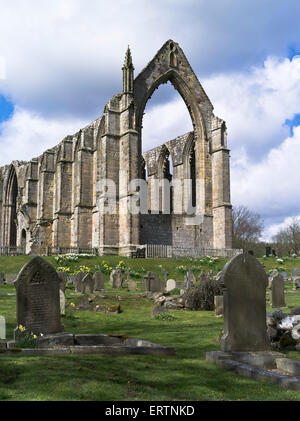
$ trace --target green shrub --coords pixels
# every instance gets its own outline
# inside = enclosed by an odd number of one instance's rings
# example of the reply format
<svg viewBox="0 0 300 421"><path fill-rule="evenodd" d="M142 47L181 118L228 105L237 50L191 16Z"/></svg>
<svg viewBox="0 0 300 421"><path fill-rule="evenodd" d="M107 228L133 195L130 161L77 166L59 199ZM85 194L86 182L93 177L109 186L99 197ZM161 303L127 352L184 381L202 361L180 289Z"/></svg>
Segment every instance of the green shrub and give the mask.
<svg viewBox="0 0 300 421"><path fill-rule="evenodd" d="M210 279L205 279L200 282L197 286L188 290L185 295L185 306L193 310L209 310L209 311L214 309L214 295L223 295L221 284L220 280Z"/></svg>
<svg viewBox="0 0 300 421"><path fill-rule="evenodd" d="M167 321L172 321L176 319L173 315L167 312L163 312L165 313L160 313L156 314L154 318L158 320Z"/></svg>

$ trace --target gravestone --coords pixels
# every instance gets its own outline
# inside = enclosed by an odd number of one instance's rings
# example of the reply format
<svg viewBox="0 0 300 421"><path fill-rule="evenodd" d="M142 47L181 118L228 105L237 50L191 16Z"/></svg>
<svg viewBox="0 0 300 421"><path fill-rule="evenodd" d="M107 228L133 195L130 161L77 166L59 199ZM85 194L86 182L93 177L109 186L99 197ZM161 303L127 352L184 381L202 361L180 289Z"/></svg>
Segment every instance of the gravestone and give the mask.
<svg viewBox="0 0 300 421"><path fill-rule="evenodd" d="M84 272L81 271L77 273L75 278L74 280L75 288L76 292L82 293L83 287L82 283L82 279L83 279L85 275Z"/></svg>
<svg viewBox="0 0 300 421"><path fill-rule="evenodd" d="M278 276L279 273L277 269L274 269L270 275L269 274L268 281L268 288L270 288L271 290L272 286L273 278L277 276Z"/></svg>
<svg viewBox="0 0 300 421"><path fill-rule="evenodd" d="M88 292L92 294L94 291L94 287L95 281L91 273L87 273L84 277L81 282L82 284L82 293L85 294Z"/></svg>
<svg viewBox="0 0 300 421"><path fill-rule="evenodd" d="M13 284L14 282L17 278L18 274L6 274L5 276L5 280L7 284Z"/></svg>
<svg viewBox="0 0 300 421"><path fill-rule="evenodd" d="M65 272L60 271L58 272L57 272L60 282L60 291L61 289L64 293L65 291L65 290L67 283L67 273Z"/></svg>
<svg viewBox="0 0 300 421"><path fill-rule="evenodd" d="M165 285L167 285L167 277L168 273L167 270L163 270L164 280Z"/></svg>
<svg viewBox="0 0 300 421"><path fill-rule="evenodd" d="M277 275L273 277L272 281L271 292L271 304L272 308L277 308L284 307L286 306L285 302L284 291L284 280L281 274L279 272Z"/></svg>
<svg viewBox="0 0 300 421"><path fill-rule="evenodd" d="M285 282L286 281L288 280L288 275L286 271L281 271L283 272L280 272Z"/></svg>
<svg viewBox="0 0 300 421"><path fill-rule="evenodd" d="M190 268L187 272L187 280L190 280L193 284L197 281L196 280L195 276L192 270Z"/></svg>
<svg viewBox="0 0 300 421"><path fill-rule="evenodd" d="M127 286L129 291L136 291L137 287L137 283L134 281L130 279L127 282Z"/></svg>
<svg viewBox="0 0 300 421"><path fill-rule="evenodd" d="M115 269L117 270L113 270L110 275L110 279L109 281L113 289L114 288L118 288L118 289L122 287L123 283L123 274L121 270L119 269Z"/></svg>
<svg viewBox="0 0 300 421"><path fill-rule="evenodd" d="M3 284L4 284L4 274L0 272L0 285Z"/></svg>
<svg viewBox="0 0 300 421"><path fill-rule="evenodd" d="M14 284L16 288L17 318L17 325L21 325L38 336L40 333L47 334L57 333L63 331L63 326L60 320L60 305L59 282L59 278L55 269L48 261L38 256L36 256L23 266L17 277L17 279Z"/></svg>
<svg viewBox="0 0 300 421"><path fill-rule="evenodd" d="M298 285L299 271L299 269L297 268L292 268L291 275L292 275L293 289L294 290L296 290Z"/></svg>
<svg viewBox="0 0 300 421"><path fill-rule="evenodd" d="M221 347L222 351L236 352L251 351L264 351L270 349L270 344L267 337L266 322L266 290L268 279L266 274L260 262L254 257L247 253L237 255L233 258L225 265L221 279L224 289L224 334L221 339Z"/></svg>
<svg viewBox="0 0 300 421"><path fill-rule="evenodd" d="M163 284L160 280L158 274L154 272L148 271L146 277L145 275L143 279L144 281L144 287L146 291L155 292L162 292L163 288Z"/></svg>
<svg viewBox="0 0 300 421"><path fill-rule="evenodd" d="M223 296L221 295L219 296L215 296L214 298L214 302L215 316L219 317L224 315L224 303Z"/></svg>
<svg viewBox="0 0 300 421"><path fill-rule="evenodd" d="M6 339L6 321L4 316L0 316L0 339Z"/></svg>
<svg viewBox="0 0 300 421"><path fill-rule="evenodd" d="M176 281L172 279L168 279L170 280L167 280L166 286L166 290L167 292L171 291L176 288Z"/></svg>
<svg viewBox="0 0 300 421"><path fill-rule="evenodd" d="M65 294L61 289L59 290L60 296L60 315L65 315L65 305L66 301Z"/></svg>
<svg viewBox="0 0 300 421"><path fill-rule="evenodd" d="M94 289L95 291L99 291L104 290L104 280L103 275L101 271L96 271L94 274L94 281L95 279Z"/></svg>
<svg viewBox="0 0 300 421"><path fill-rule="evenodd" d="M195 278L192 271L190 270L189 270L186 275L185 280L186 278L186 289L189 289L193 287L194 286Z"/></svg>
<svg viewBox="0 0 300 421"><path fill-rule="evenodd" d="M214 278L214 274L213 270L210 270L209 274L210 278L210 280L213 280Z"/></svg>

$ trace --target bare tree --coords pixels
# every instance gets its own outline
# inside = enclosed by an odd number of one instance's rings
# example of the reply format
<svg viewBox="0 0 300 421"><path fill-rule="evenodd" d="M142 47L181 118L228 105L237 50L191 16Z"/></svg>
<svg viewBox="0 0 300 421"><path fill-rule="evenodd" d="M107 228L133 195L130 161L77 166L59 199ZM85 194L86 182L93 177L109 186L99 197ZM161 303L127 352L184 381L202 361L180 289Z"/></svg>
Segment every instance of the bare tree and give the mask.
<svg viewBox="0 0 300 421"><path fill-rule="evenodd" d="M287 226L287 227L282 229L273 237L273 241L281 248L295 254L299 254L300 250L300 223L299 218L296 217L295 216Z"/></svg>
<svg viewBox="0 0 300 421"><path fill-rule="evenodd" d="M233 217L233 248L247 249L253 247L253 243L254 244L259 242L259 238L262 232L264 227L264 223L259 214L250 211L247 207L243 206L239 206L237 207L233 207L232 217Z"/></svg>

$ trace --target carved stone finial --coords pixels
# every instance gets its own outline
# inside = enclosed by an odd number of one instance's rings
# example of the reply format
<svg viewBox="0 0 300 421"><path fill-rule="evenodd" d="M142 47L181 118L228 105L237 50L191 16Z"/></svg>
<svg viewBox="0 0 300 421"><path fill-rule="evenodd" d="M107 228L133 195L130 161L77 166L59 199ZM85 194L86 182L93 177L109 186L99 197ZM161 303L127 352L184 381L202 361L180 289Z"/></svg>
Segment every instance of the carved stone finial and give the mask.
<svg viewBox="0 0 300 421"><path fill-rule="evenodd" d="M133 93L133 83L134 65L133 67L131 52L129 46L128 46L125 57L124 64L122 68L123 74L123 93Z"/></svg>

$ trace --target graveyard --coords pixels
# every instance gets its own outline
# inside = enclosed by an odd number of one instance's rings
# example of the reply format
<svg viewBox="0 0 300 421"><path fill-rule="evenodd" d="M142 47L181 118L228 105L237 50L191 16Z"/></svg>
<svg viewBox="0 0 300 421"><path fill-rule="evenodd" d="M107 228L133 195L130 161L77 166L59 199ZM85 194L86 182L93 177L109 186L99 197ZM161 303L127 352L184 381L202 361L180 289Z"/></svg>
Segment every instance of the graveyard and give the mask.
<svg viewBox="0 0 300 421"><path fill-rule="evenodd" d="M205 354L220 350L222 346L220 339L224 330L224 316L216 315L214 310L193 310L182 307L167 307L166 311L153 316L153 309L163 295L166 304L181 293L179 287L156 295L145 293L143 278L150 280L148 272L155 273L162 282L166 276L172 286L182 286L186 272L191 270L198 284L200 277L213 271L214 275L221 271L228 260L219 258L186 259L132 259L113 256L103 257L82 256L69 258L64 257L45 257L60 274L65 273L71 276L80 269L88 280L87 275L101 271L103 284L97 291L90 292L90 286L83 292L76 292L76 285L65 283L65 309L60 318L64 331L73 335L100 334L123 340L134 338L172 348L176 351L172 355L130 354L116 355L108 352L100 354L24 355L14 347L9 354L0 351L1 364L0 375L0 400L50 401L55 400L62 401L77 400L88 401L141 400L166 401L195 400L199 401L248 400L299 400L300 392L236 374L207 360ZM284 283L284 301L281 308L283 314L289 314L292 309L300 306L300 289L294 289L293 272L300 271L300 259L288 257L279 259L270 257L259 259L267 274L273 274L266 289L266 313L275 312L274 301L278 297L272 291L276 286L278 274L275 270L286 275L287 279ZM9 274L7 282L0 285L1 314L6 320L6 341L13 341L17 322L16 309L17 305L16 288L12 282L24 265L31 260L32 256L0 256L0 273ZM129 281L118 284L113 283L111 273L122 272L124 280L129 279L135 288L129 290ZM289 359L300 361L299 350L288 348L280 351ZM245 334L251 343L253 336Z"/></svg>

